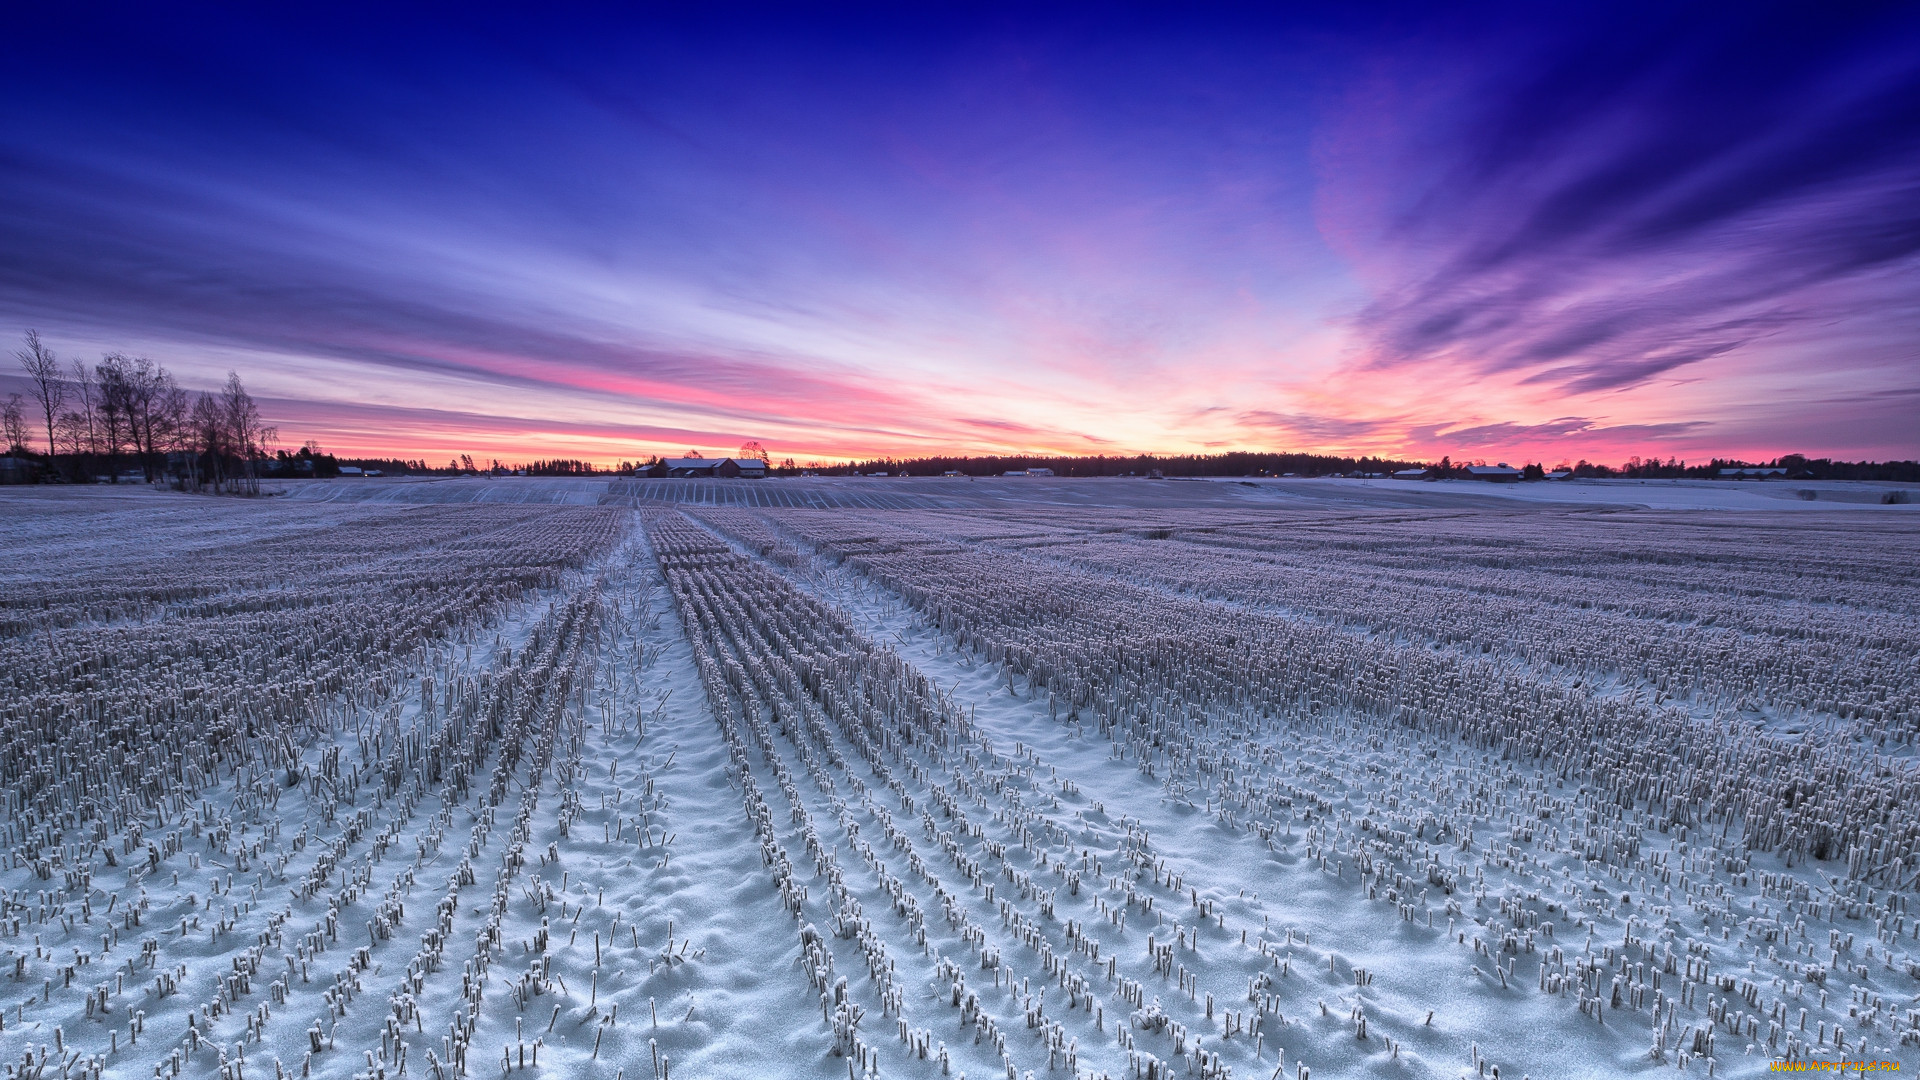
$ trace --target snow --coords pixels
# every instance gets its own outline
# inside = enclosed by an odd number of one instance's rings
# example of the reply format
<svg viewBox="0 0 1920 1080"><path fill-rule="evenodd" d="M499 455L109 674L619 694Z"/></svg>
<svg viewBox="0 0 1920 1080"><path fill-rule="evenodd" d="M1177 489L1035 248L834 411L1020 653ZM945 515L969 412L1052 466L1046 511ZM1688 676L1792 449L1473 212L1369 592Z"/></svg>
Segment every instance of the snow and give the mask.
<svg viewBox="0 0 1920 1080"><path fill-rule="evenodd" d="M1050 477L807 477L721 480L471 476L467 477L377 477L263 482L264 492L298 502L401 504L514 503L556 505L690 505L828 509L1119 508L1355 506L1377 508L1493 508L1506 505L1673 510L1912 513L1920 508L1920 488L1896 483L1836 481L1574 480L1506 484L1453 480L1434 482L1351 478L1210 478L1194 480ZM0 503L165 498L167 494L138 483L57 489L27 487L0 490ZM1888 495L1906 500L1888 505Z"/></svg>
<svg viewBox="0 0 1920 1080"><path fill-rule="evenodd" d="M944 588L1019 599L1036 645L1088 613L1055 582L1116 589L1178 620L1284 630L1355 654L1406 648L1461 672L1603 701L1609 716L1681 701L1702 747L1784 738L1790 724L1898 783L1920 583L1912 508L1865 501L1872 485L1340 481L1188 482L1030 477L620 483L546 478L374 479L288 484L284 496L200 499L143 489L0 492L0 677L24 688L53 664L115 691L113 709L185 693L164 666L93 654L195 626L211 672L245 619L326 611L343 593L400 613L428 601L418 565L441 566L452 596L461 582L543 567L537 584L461 609L436 635L341 659L346 690L291 728L294 784L282 764L225 756L191 797L143 805L134 789L3 837L7 1075L1173 1076L1600 1077L1673 1071L1697 1032L1714 1031L1714 1076L1760 1076L1771 1025L1800 1034L1818 1059L1916 1062L1912 857L1888 871L1740 848L1740 825L1622 807L1589 775L1456 734L1365 713L1350 681L1276 712L1156 713L1164 746L995 659L999 631L969 622ZM1859 657L1823 676L1836 708L1755 682L1754 701L1689 696L1647 652L1780 647ZM1605 674L1556 654L1529 658L1527 637L1556 626L1614 653ZM81 766L34 755L39 732L16 716L8 784ZM888 573L978 552L999 576L890 582ZM471 783L420 770L421 746L472 738ZM529 538L617 523L618 538L546 561ZM1481 577L1457 594L1432 577L1423 536ZM1162 626L1059 647L1149 651ZM855 1057L837 1053L833 1000L842 977ZM1815 558L1790 584L1771 571L1783 550ZM1450 637L1449 618L1487 620L1479 641ZM1673 1025L1656 1038L1653 967ZM296 620L245 622L253 635L292 634ZM796 892L783 896L771 855L788 861Z"/></svg>
<svg viewBox="0 0 1920 1080"><path fill-rule="evenodd" d="M422 504L479 503L597 505L606 491L606 481L587 478L555 477L493 477L489 476L429 477L381 477L283 481L262 486L271 492L299 501Z"/></svg>
<svg viewBox="0 0 1920 1080"><path fill-rule="evenodd" d="M1876 511L1910 513L1920 502L1920 493L1911 484L1841 481L1726 481L1679 479L1632 480L1622 479L1594 479L1501 484L1460 480L1413 482L1396 480L1342 479L1317 482L1334 485L1335 493L1328 498L1394 498L1406 487L1420 489L1407 497L1465 501L1498 500L1531 504L1554 503L1593 507L1621 507L1675 510L1718 510L1787 511L1851 509L1873 507ZM1292 494L1307 490L1302 482L1265 482ZM1883 504L1884 497L1904 492L1906 503Z"/></svg>
<svg viewBox="0 0 1920 1080"><path fill-rule="evenodd" d="M1529 1000L1502 992L1488 962L1421 924L1408 924L1356 903L1352 867L1325 873L1312 867L1304 828L1278 842L1274 851L1199 808L1141 781L1136 764L1114 758L1106 741L1049 721L1043 702L1010 690L991 668L942 650L933 631L869 592L857 602L880 635L897 635L903 653L931 677L979 704L976 716L997 739L1033 747L1035 765L1072 776L1091 802L1125 810L1153 834L1156 848L1188 884L1223 903L1228 927L1211 932L1205 945L1180 961L1203 971L1208 987L1234 987L1270 968L1235 944L1239 928L1283 943L1293 931L1297 943L1280 947L1299 976L1287 981L1288 1016L1305 1027L1282 1036L1290 1060L1308 1060L1316 1075L1453 1074L1476 1047L1506 1072L1532 1070L1532 1075L1583 1077L1617 1076L1646 1065L1642 1026L1587 1029L1569 1022L1563 1000ZM1418 743L1399 753L1356 753L1355 739L1293 733L1290 750L1304 766L1334 777L1366 777L1371 768L1394 769L1432 749L1426 768L1484 772L1492 762L1453 743ZM1356 1003L1367 1008L1372 1030L1404 1043L1397 1059L1355 1039L1347 1014ZM1382 786L1361 781L1331 796L1334 807L1358 814L1378 796ZM1582 884L1594 879L1573 858L1551 859L1549 869L1578 872ZM1494 882L1539 888L1522 876L1495 874ZM1370 987L1354 986L1354 967L1374 973ZM1463 916L1464 931L1474 936L1481 927Z"/></svg>
<svg viewBox="0 0 1920 1080"><path fill-rule="evenodd" d="M1784 512L1870 510L1876 513L1912 513L1920 504L1920 491L1909 484L1831 481L1584 480L1514 483L1336 478L1219 478L1167 480L1020 476L1016 477L807 477L749 481L683 480L612 481L608 501L631 505L747 506L771 509L919 509L1028 508L1033 510L1208 507L1255 509L1272 507L1471 508L1553 505L1562 508L1599 508ZM1884 498L1903 492L1906 503L1884 504Z"/></svg>

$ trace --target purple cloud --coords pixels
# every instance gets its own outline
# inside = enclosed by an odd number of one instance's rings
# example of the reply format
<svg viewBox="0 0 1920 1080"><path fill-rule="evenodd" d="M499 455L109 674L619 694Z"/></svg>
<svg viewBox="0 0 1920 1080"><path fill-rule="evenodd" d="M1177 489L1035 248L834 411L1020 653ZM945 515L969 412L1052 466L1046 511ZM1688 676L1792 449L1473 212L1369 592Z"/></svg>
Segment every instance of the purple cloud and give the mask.
<svg viewBox="0 0 1920 1080"><path fill-rule="evenodd" d="M1374 370L1434 363L1474 376L1508 375L1575 394L1618 390L1847 315L1920 307L1920 60L1890 43L1916 40L1913 14L1861 8L1830 12L1819 19L1777 9L1731 25L1707 9L1671 13L1642 26L1645 12L1621 13L1635 24L1584 25L1535 42L1530 65L1489 67L1461 83L1429 116L1448 136L1379 157L1406 168L1421 190L1375 221L1338 223L1368 235L1381 284L1355 318Z"/></svg>

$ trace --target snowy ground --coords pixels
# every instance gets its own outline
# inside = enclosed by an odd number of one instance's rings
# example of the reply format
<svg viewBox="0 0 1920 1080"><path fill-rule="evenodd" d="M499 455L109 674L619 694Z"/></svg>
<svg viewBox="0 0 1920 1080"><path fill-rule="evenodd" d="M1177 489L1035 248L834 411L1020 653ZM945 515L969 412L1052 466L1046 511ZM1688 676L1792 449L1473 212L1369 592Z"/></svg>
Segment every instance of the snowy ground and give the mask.
<svg viewBox="0 0 1920 1080"><path fill-rule="evenodd" d="M1090 802L1129 808L1188 887L1217 900L1229 923L1185 962L1203 971L1204 984L1231 1000L1232 979L1264 966L1235 956L1237 927L1281 941L1296 978L1283 981L1297 1027L1280 1026L1273 1042L1332 1075L1454 1075L1481 1057L1510 1073L1596 1078L1648 1070L1648 1026L1570 1017L1568 1001L1528 991L1525 970L1507 987L1480 944L1502 932L1501 910L1477 894L1525 896L1532 912L1561 916L1562 947L1594 956L1619 947L1633 909L1610 902L1637 892L1644 907L1649 884L1588 864L1570 851L1514 864L1488 864L1455 842L1428 846L1453 874L1464 871L1476 884L1451 908L1436 889L1414 919L1390 913L1378 890L1365 887L1341 847L1362 839L1353 822L1382 815L1389 795L1399 824L1431 814L1489 832L1506 830L1509 815L1475 803L1488 789L1528 794L1551 791L1572 804L1566 783L1449 741L1408 738L1396 746L1375 747L1373 730L1286 726L1267 734L1293 760L1274 772L1311 785L1331 805L1339 838L1322 848L1298 822L1268 843L1141 775L1134 759L1115 757L1108 742L1050 720L1043 702L1009 689L992 668L948 649L935 630L874 591L851 585L843 594L916 665L975 705L981 725L998 739L1031 747L1033 764L1069 776ZM1566 916L1579 907L1605 913L1607 936L1567 929ZM1373 1040L1354 1039L1353 1008L1367 1012ZM1407 761L1421 761L1425 782L1408 783ZM1354 968L1373 973L1367 987L1353 985ZM1317 851L1334 850L1336 862L1319 867ZM1735 1073L1758 1071L1749 1059L1732 1065ZM1381 1035L1401 1045L1383 1052ZM1685 845L1663 845L1667 857Z"/></svg>
<svg viewBox="0 0 1920 1080"><path fill-rule="evenodd" d="M1614 796L1593 774L1368 712L1361 683L1272 709L1249 687L1229 707L1199 671L1135 670L1166 693L1137 718L1065 700L991 623L965 615L969 595L1012 597L1034 642L1082 623L1062 582L1146 597L1167 617L1319 635L1329 649L1424 651L1474 678L1554 681L1567 700L1618 718L1673 698L1713 747L1815 731L1837 761L1881 762L1857 783L1905 790L1911 643L1920 603L1908 506L1774 497L1770 485L1421 485L1358 481L1174 482L854 480L606 490L605 482L513 479L313 485L255 502L138 492L7 493L0 538L25 555L0 575L0 677L36 687L46 665L77 665L64 693L99 695L90 718L185 694L180 664L116 663L111 649L149 649L182 620L253 619L252 639L300 641L297 612L327 610L307 581L383 583L382 612L429 602L417 569L535 586L472 596L424 638L366 646L285 738L254 723L244 741L88 798L86 764L17 712L8 733L0 1046L8 1076L460 1075L1137 1077L1470 1076L1596 1077L1670 1070L1756 1077L1778 1058L1918 1063L1914 837L1897 805L1821 860L1740 842L1747 823ZM1660 659L1793 648L1859 651L1857 671L1827 666L1828 695L1794 674L1733 684ZM1657 552L1558 591L1556 538ZM1841 550L1851 535L1884 556L1784 583L1765 568L1777 552ZM1618 649L1603 678L1556 643L1529 654L1513 642L1603 616L1591 631ZM548 569L526 541L603 522L618 538ZM1483 566L1503 542L1518 553L1495 588L1448 592L1447 560ZM1661 545L1680 545L1722 576L1701 596L1681 588ZM993 580L928 576L903 592L888 574L919 565L993 567ZM1657 512L1592 526L1564 495ZM1450 557L1403 549L1396 533L1446 535ZM424 554L387 563L379 544L403 535ZM1115 642L1062 645L1091 663Z"/></svg>
<svg viewBox="0 0 1920 1080"><path fill-rule="evenodd" d="M382 477L267 482L263 489L295 501L388 504L485 503L745 506L772 509L913 509L1024 508L1050 511L1069 508L1291 508L1338 507L1447 509L1550 505L1568 508L1620 508L1778 512L1867 510L1900 515L1920 510L1920 488L1893 483L1818 481L1597 480L1497 484L1463 481L1421 482L1335 478L1162 480L1134 478L1015 477L959 478L800 477L759 480L618 480L542 477ZM92 497L134 496L135 486L87 488Z"/></svg>
<svg viewBox="0 0 1920 1080"><path fill-rule="evenodd" d="M557 477L517 477L501 478L475 477L346 477L322 480L268 482L262 488L274 494L306 502L356 502L410 504L445 503L504 503L597 505L606 491L606 481Z"/></svg>
<svg viewBox="0 0 1920 1080"><path fill-rule="evenodd" d="M1532 504L1555 503L1583 507L1634 507L1651 509L1783 511L1873 507L1882 512L1912 513L1920 503L1920 491L1910 484L1840 481L1749 481L1596 479L1504 484L1454 480L1433 482L1388 480L1343 479L1322 481L1261 481L1257 482L1293 494L1363 502L1401 497L1432 500L1432 505L1444 505L1447 500L1504 500ZM1888 504L1889 495L1899 501Z"/></svg>

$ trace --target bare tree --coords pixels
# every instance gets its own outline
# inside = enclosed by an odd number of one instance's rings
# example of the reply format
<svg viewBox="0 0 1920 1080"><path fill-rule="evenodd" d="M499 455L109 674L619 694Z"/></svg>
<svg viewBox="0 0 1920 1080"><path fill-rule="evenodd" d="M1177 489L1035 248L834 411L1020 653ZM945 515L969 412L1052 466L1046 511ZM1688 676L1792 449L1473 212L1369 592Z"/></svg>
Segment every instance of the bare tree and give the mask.
<svg viewBox="0 0 1920 1080"><path fill-rule="evenodd" d="M247 392L236 372L230 371L228 380L221 394L220 409L226 424L226 432L235 453L240 457L244 474L244 488L247 494L258 494L258 480L254 464L257 457L265 453L266 445L277 438L277 429L264 425L255 402Z"/></svg>
<svg viewBox="0 0 1920 1080"><path fill-rule="evenodd" d="M98 388L94 372L78 359L71 362L73 395L80 408L66 415L71 433L70 439L77 448L71 452L92 454L98 452L97 416Z"/></svg>
<svg viewBox="0 0 1920 1080"><path fill-rule="evenodd" d="M770 463L770 455L763 445L759 441L751 440L741 446L737 455L737 460L757 460L763 463Z"/></svg>
<svg viewBox="0 0 1920 1080"><path fill-rule="evenodd" d="M98 412L101 423L101 449L108 460L108 467L116 484L119 479L118 458L130 439L133 387L128 373L132 362L120 354L108 354L95 369L98 386Z"/></svg>
<svg viewBox="0 0 1920 1080"><path fill-rule="evenodd" d="M154 450L161 458L163 475L168 472L168 462L177 454L185 469L181 478L183 490L198 489L198 475L195 434L190 421L192 395L178 385L168 373L155 397L154 412Z"/></svg>
<svg viewBox="0 0 1920 1080"><path fill-rule="evenodd" d="M191 463L192 456L192 434L188 422L190 406L190 395L176 383L172 376L162 369L162 380L154 399L152 447L158 454L167 455L178 452Z"/></svg>
<svg viewBox="0 0 1920 1080"><path fill-rule="evenodd" d="M211 472L210 479L217 491L226 481L223 459L226 448L226 423L219 399L211 394L202 393L193 402L187 422L196 460L203 455Z"/></svg>
<svg viewBox="0 0 1920 1080"><path fill-rule="evenodd" d="M171 372L143 357L130 361L126 368L127 399L130 433L148 483L154 481L164 468L163 455L171 442L171 424L185 405Z"/></svg>
<svg viewBox="0 0 1920 1080"><path fill-rule="evenodd" d="M41 340L36 330L28 329L25 335L25 347L16 354L32 383L32 393L41 407L45 419L49 456L57 453L54 432L56 418L65 403L67 388L56 355Z"/></svg>
<svg viewBox="0 0 1920 1080"><path fill-rule="evenodd" d="M119 362L117 369L119 400L129 444L144 477L149 483L153 480L150 440L153 402L156 388L155 366L148 358L115 357Z"/></svg>
<svg viewBox="0 0 1920 1080"><path fill-rule="evenodd" d="M24 400L20 394L12 393L0 408L0 424L3 428L8 452L25 454L30 452L26 444L27 437L26 424L24 413Z"/></svg>
<svg viewBox="0 0 1920 1080"><path fill-rule="evenodd" d="M57 432L58 442L62 452L75 458L92 452L92 441L87 418L79 412L71 410L62 413L57 424Z"/></svg>

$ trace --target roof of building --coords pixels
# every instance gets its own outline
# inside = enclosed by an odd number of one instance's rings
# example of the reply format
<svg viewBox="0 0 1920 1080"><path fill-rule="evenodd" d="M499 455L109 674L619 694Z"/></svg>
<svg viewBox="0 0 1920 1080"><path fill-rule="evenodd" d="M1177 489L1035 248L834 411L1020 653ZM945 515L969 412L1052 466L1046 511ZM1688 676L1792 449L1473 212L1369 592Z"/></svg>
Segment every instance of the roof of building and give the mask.
<svg viewBox="0 0 1920 1080"><path fill-rule="evenodd" d="M744 472L767 472L771 466L763 460L750 458L744 459L721 457L723 458L685 458L663 459L661 466L671 471L713 471L729 463Z"/></svg>

